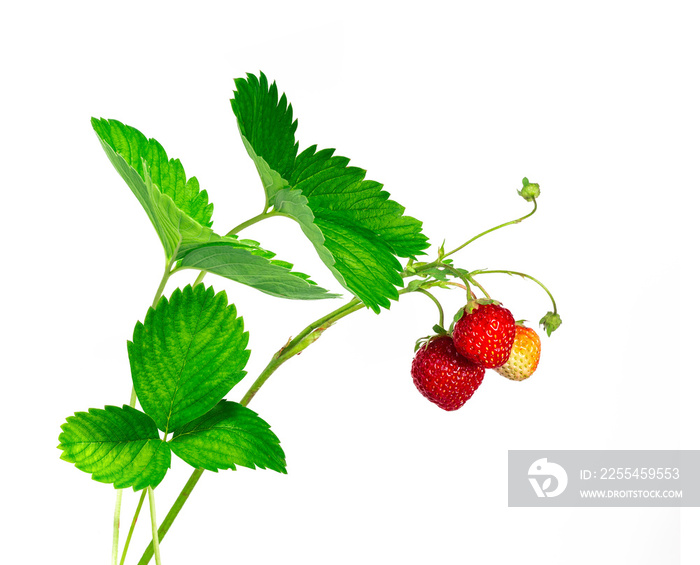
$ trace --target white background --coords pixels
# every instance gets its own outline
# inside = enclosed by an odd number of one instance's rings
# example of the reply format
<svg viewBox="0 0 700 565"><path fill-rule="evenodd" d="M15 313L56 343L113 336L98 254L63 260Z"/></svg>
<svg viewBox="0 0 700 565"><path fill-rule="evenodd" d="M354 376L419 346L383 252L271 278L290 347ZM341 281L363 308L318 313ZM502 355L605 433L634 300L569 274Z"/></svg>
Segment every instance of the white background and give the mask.
<svg viewBox="0 0 700 565"><path fill-rule="evenodd" d="M163 563L373 563L683 564L700 560L699 509L508 509L507 504L508 449L698 449L697 283L699 114L697 4L690 2L241 2L188 4L175 2L27 2L4 6L2 18L2 238L3 480L1 561L9 563L108 563L114 490L58 459L59 424L75 411L127 402L131 385L125 344L153 298L164 264L159 241L136 200L108 162L90 126L90 116L116 118L155 138L197 178L215 203L214 228L223 231L260 211L263 190L241 143L229 104L234 78L262 70L286 92L298 117L300 146L334 147L364 169L423 223L431 242L452 247L483 230L528 212L516 192L524 175L541 184L540 210L532 219L482 239L456 256L461 267L525 270L548 284L558 301L564 325L544 343L540 369L530 380L515 384L490 371L476 395L457 413L442 412L416 392L409 375L414 342L436 322L434 306L422 296L408 296L379 317L364 311L344 320L276 373L251 404L279 434L288 457L288 476L249 470L205 474L162 546ZM210 275L206 277L238 306L250 333L249 376L230 393L236 401L285 339L341 303L282 301ZM292 221L276 218L245 231L329 289L340 290ZM535 284L491 274L481 280L517 317L537 322L550 306ZM159 516L163 517L190 472L177 460L156 493ZM134 564L149 536L144 512L129 556ZM461 292L439 294L450 313L462 306ZM127 491L122 524L125 532L138 496ZM166 289L192 282L195 273L182 273Z"/></svg>

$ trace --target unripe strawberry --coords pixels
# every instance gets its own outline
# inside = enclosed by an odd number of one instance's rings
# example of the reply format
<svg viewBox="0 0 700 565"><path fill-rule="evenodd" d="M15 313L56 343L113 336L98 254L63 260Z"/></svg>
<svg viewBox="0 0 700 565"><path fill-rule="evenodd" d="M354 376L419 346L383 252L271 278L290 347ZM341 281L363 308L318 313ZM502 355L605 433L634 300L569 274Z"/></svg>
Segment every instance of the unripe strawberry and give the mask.
<svg viewBox="0 0 700 565"><path fill-rule="evenodd" d="M541 350L541 342L539 336L533 329L518 325L516 328L516 333L513 347L506 363L502 366L494 369L496 372L512 380L521 381L531 376L535 371L539 363Z"/></svg>
<svg viewBox="0 0 700 565"><path fill-rule="evenodd" d="M460 408L473 394L480 385L484 377L484 368L472 362L458 354L454 346L452 338L446 335L442 335L432 339L420 347L413 360L411 372L415 386L424 396L444 410L451 411Z"/></svg>
<svg viewBox="0 0 700 565"><path fill-rule="evenodd" d="M477 303L472 306L471 312L468 312L468 307L464 314L454 325L453 334L454 345L459 353L473 362L488 368L494 368L503 365L507 360L513 345L515 334L515 321L510 311L495 303L483 304Z"/></svg>

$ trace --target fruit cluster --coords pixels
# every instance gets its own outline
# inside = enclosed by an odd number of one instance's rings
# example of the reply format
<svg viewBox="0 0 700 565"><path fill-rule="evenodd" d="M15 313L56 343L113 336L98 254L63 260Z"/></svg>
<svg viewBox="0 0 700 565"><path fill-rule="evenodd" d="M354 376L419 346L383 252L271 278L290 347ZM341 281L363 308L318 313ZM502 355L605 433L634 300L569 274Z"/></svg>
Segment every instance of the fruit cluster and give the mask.
<svg viewBox="0 0 700 565"><path fill-rule="evenodd" d="M441 333L430 338L421 345L414 358L411 371L414 383L423 395L442 409L450 411L460 408L474 393L483 381L485 369L490 368L512 380L522 381L533 374L539 363L541 347L539 336L535 331L516 322L509 310L492 301L474 301L467 305L454 325L452 333Z"/></svg>

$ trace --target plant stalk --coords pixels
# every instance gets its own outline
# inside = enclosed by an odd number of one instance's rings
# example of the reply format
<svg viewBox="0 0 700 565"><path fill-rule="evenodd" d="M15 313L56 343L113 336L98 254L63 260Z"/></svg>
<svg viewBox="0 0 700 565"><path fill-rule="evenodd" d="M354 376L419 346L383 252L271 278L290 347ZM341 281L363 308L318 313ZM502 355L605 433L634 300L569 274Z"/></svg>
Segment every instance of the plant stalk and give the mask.
<svg viewBox="0 0 700 565"><path fill-rule="evenodd" d="M118 560L119 540L119 531L120 521L121 505L123 493L122 489L117 490L117 497L115 507L113 525L113 533L112 556L111 561L112 565L117 565Z"/></svg>
<svg viewBox="0 0 700 565"><path fill-rule="evenodd" d="M475 236L463 244L442 256L442 260L443 259L459 251L474 241L487 234L507 226L519 223L531 216L536 212L537 208L537 203L535 199L533 199L534 206L532 211L526 215L520 218L499 225L483 232Z"/></svg>
<svg viewBox="0 0 700 565"><path fill-rule="evenodd" d="M279 215L282 215L275 211L269 212L265 211L243 222L232 229L225 235L228 237L233 236L244 229L267 218Z"/></svg>
<svg viewBox="0 0 700 565"><path fill-rule="evenodd" d="M125 543L124 549L122 553L122 557L120 561L120 565L124 565L126 557L130 543L135 527L136 523L144 502L147 491L143 488L142 493L140 498L134 515L132 521Z"/></svg>
<svg viewBox="0 0 700 565"><path fill-rule="evenodd" d="M148 486L147 488L149 501L152 531L152 541L156 565L161 565L161 558L159 544L159 536L157 524L155 503L155 499L152 487Z"/></svg>
<svg viewBox="0 0 700 565"><path fill-rule="evenodd" d="M306 327L293 339L276 353L239 403L246 407L255 395L274 372L286 361L303 350L317 340L324 331L336 322L344 317L366 307L359 299L353 298L349 302ZM189 497L205 470L201 469L195 469L158 530L159 539L162 540ZM154 554L152 541L142 555L138 565L147 565ZM411 291L407 287L398 292L399 296Z"/></svg>
<svg viewBox="0 0 700 565"><path fill-rule="evenodd" d="M112 565L117 565L119 537L119 523L123 493L123 489L118 489L114 514L113 531ZM151 307L155 309L163 293L168 280L172 273L172 269L177 253L173 253L173 259L166 263L163 275L156 292ZM137 398L135 388L132 383L129 406L135 408ZM126 552L131 534L130 532L124 552ZM140 505L137 510L137 515L140 510Z"/></svg>
<svg viewBox="0 0 700 565"><path fill-rule="evenodd" d="M470 273L472 276L484 274L504 274L520 276L531 280L537 284L546 292L550 299L552 303L553 307L553 311L556 315L557 311L557 308L555 300L552 294L546 286L538 280L531 276L525 273L513 271L503 270L477 270Z"/></svg>
<svg viewBox="0 0 700 565"><path fill-rule="evenodd" d="M417 291L427 296L432 300L437 307L439 312L439 323L438 325L442 328L444 328L444 311L442 306L435 296L427 290L421 288Z"/></svg>
<svg viewBox="0 0 700 565"><path fill-rule="evenodd" d="M195 469L170 510L163 521L157 532L159 541L163 539L177 516L187 500L204 471L204 469ZM137 565L147 565L150 561L154 554L154 545L152 540L144 552Z"/></svg>

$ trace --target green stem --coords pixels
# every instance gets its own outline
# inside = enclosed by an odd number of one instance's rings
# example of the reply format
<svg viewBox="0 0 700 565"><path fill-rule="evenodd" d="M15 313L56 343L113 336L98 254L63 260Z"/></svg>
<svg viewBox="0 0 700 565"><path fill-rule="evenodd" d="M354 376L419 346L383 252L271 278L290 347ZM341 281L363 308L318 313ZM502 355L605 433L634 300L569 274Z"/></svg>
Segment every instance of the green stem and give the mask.
<svg viewBox="0 0 700 565"><path fill-rule="evenodd" d="M264 384L280 365L309 346L328 328L342 318L365 307L359 299L354 298L346 304L309 325L285 346L277 352L244 396L239 403L246 407L252 399ZM158 530L159 540L163 539L193 490L203 473L204 469L195 469ZM153 555L153 544L151 543L143 553L138 565L147 565ZM401 295L414 291L404 287L398 294Z"/></svg>
<svg viewBox="0 0 700 565"><path fill-rule="evenodd" d="M445 269L449 271L455 276L462 280L466 288L467 294L467 301L470 302L473 300L473 296L470 285L469 277L460 272L449 264L441 264L440 266L444 267Z"/></svg>
<svg viewBox="0 0 700 565"><path fill-rule="evenodd" d="M122 553L122 557L120 561L120 565L124 565L127 553L137 520L143 505L147 491L143 488L142 493L139 501L134 515L132 521L126 540L123 552Z"/></svg>
<svg viewBox="0 0 700 565"><path fill-rule="evenodd" d="M200 271L200 272L193 285L192 284L193 287L201 283L202 283L203 280L207 273L208 272L204 270Z"/></svg>
<svg viewBox="0 0 700 565"><path fill-rule="evenodd" d="M121 510L123 492L123 488L117 491L117 497L115 505L114 521L113 526L113 537L112 560L113 565L117 565L118 551L119 529L119 521ZM168 280L172 273L172 267L175 261L176 251L172 259L166 263L165 269L152 303L152 308L155 309L163 293ZM129 404L130 407L135 407L137 398L135 388L132 383ZM136 511L140 511L140 506Z"/></svg>
<svg viewBox="0 0 700 565"><path fill-rule="evenodd" d="M486 298L491 299L490 295L489 294L481 284L473 278L470 273L470 275L466 278L473 284L482 291Z"/></svg>
<svg viewBox="0 0 700 565"><path fill-rule="evenodd" d="M265 211L249 219L235 227L226 234L226 236L231 236L236 234L246 228L258 222L270 217L276 216L281 214L275 211L269 212Z"/></svg>
<svg viewBox="0 0 700 565"><path fill-rule="evenodd" d="M123 490L121 489L117 491L117 498L115 506L113 526L113 534L112 557L111 561L112 565L117 565L119 544L119 531L121 506Z"/></svg>
<svg viewBox="0 0 700 565"><path fill-rule="evenodd" d="M439 326L444 329L444 312L442 307L440 303L434 295L425 289L419 288L418 291L427 296L434 302L438 309L439 313Z"/></svg>
<svg viewBox="0 0 700 565"><path fill-rule="evenodd" d="M451 251L443 255L442 259L451 255L462 249L474 241L487 234L507 226L519 223L524 220L531 216L536 212L537 208L537 202L533 197L533 202L534 206L532 211L526 215L522 217L512 221L507 222L492 228L481 233L475 236L463 244Z"/></svg>
<svg viewBox="0 0 700 565"><path fill-rule="evenodd" d="M470 273L471 275L492 274L498 273L511 275L515 275L523 277L531 280L540 286L548 295L553 305L553 311L556 315L557 311L557 308L555 300L552 294L545 285L538 280L531 276L525 273L518 272L505 270L477 270Z"/></svg>
<svg viewBox="0 0 700 565"><path fill-rule="evenodd" d="M337 321L353 312L361 309L365 306L355 297L348 303L309 325L292 340L275 354L239 403L246 407L252 399L273 373L286 361L306 348L319 338L322 333Z"/></svg>
<svg viewBox="0 0 700 565"><path fill-rule="evenodd" d="M162 565L159 546L159 536L156 517L155 499L152 487L148 486L147 488L148 492L152 531L152 544L154 549L154 553L156 565Z"/></svg>
<svg viewBox="0 0 700 565"><path fill-rule="evenodd" d="M204 471L204 469L196 469L192 474L159 528L157 533L159 541L163 539L177 516L187 500ZM154 545L152 541L146 549L137 565L147 565L150 561L154 554Z"/></svg>

